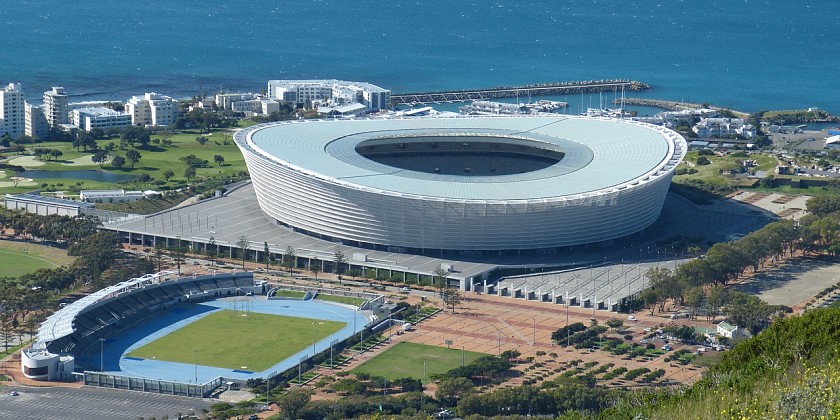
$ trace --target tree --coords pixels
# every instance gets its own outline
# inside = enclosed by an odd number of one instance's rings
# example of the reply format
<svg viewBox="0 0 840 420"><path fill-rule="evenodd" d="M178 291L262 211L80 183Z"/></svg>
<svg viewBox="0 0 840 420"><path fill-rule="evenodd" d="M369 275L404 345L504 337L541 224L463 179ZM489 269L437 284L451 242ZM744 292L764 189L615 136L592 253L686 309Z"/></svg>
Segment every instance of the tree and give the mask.
<svg viewBox="0 0 840 420"><path fill-rule="evenodd" d="M311 391L300 389L292 389L277 399L276 403L284 417L293 420L299 418L299 413L309 401L311 397Z"/></svg>
<svg viewBox="0 0 840 420"><path fill-rule="evenodd" d="M189 180L190 180L196 176L196 168L193 166L187 166L184 171L184 176Z"/></svg>
<svg viewBox="0 0 840 420"><path fill-rule="evenodd" d="M142 158L141 154L135 150L131 150L127 152L126 153L125 158L130 164L131 168L134 168L136 163Z"/></svg>
<svg viewBox="0 0 840 420"><path fill-rule="evenodd" d="M216 242L214 236L210 236L207 251L208 258L210 259L211 266L213 266L214 262L214 258L216 254Z"/></svg>
<svg viewBox="0 0 840 420"><path fill-rule="evenodd" d="M103 167L105 162L107 161L108 157L107 153L105 151L101 151L96 153L91 157L91 158L93 162L99 164L100 168L102 168Z"/></svg>
<svg viewBox="0 0 840 420"><path fill-rule="evenodd" d="M202 136L198 136L197 138L196 136L196 141L201 145L205 145L208 141L207 137Z"/></svg>
<svg viewBox="0 0 840 420"><path fill-rule="evenodd" d="M336 246L334 253L334 259L333 261L335 266L334 271L340 278L341 274L345 271L343 265L347 262L341 246Z"/></svg>
<svg viewBox="0 0 840 420"><path fill-rule="evenodd" d="M462 377L457 377L443 380L439 385L436 391L435 396L438 400L450 406L455 406L460 399L472 393L474 385L469 379Z"/></svg>
<svg viewBox="0 0 840 420"><path fill-rule="evenodd" d="M218 155L214 155L214 162L217 163L218 166L221 166L224 162L225 161L224 156L216 154Z"/></svg>
<svg viewBox="0 0 840 420"><path fill-rule="evenodd" d="M270 256L270 252L269 247L267 241L265 241L264 244L264 261L266 266L266 270L270 269L269 268Z"/></svg>
<svg viewBox="0 0 840 420"><path fill-rule="evenodd" d="M85 134L81 136L80 141L82 147L84 151L91 150L96 150L98 146L96 142L96 138L92 135Z"/></svg>
<svg viewBox="0 0 840 420"><path fill-rule="evenodd" d="M243 270L245 267L245 262L247 250L250 243L249 239L243 235L239 237L236 243L240 250Z"/></svg>
<svg viewBox="0 0 840 420"><path fill-rule="evenodd" d="M321 265L318 259L311 259L309 265L309 270L312 272L314 276L316 281L318 281L318 275L321 271Z"/></svg>
<svg viewBox="0 0 840 420"><path fill-rule="evenodd" d="M170 169L166 169L163 173L163 175L166 181L168 182L170 178L171 178L174 176L174 172Z"/></svg>
<svg viewBox="0 0 840 420"><path fill-rule="evenodd" d="M691 317L696 319L697 315L699 311L702 306L705 295L704 291L702 287L693 287L687 290L686 293L685 299L690 311Z"/></svg>
<svg viewBox="0 0 840 420"><path fill-rule="evenodd" d="M451 287L447 287L443 289L442 301L443 300L445 306L448 306L452 308L452 312L454 315L456 306L462 302L463 298L461 292L457 288Z"/></svg>
<svg viewBox="0 0 840 420"><path fill-rule="evenodd" d="M112 158L111 163L112 167L117 168L121 168L125 165L126 161L126 159L120 156L116 156Z"/></svg>
<svg viewBox="0 0 840 420"><path fill-rule="evenodd" d="M57 149L51 149L49 152L49 156L56 159L54 160L56 160L63 155L63 152Z"/></svg>
<svg viewBox="0 0 840 420"><path fill-rule="evenodd" d="M623 321L619 319L611 319L605 322L605 324L610 328L616 331L620 331L623 325Z"/></svg>
<svg viewBox="0 0 840 420"><path fill-rule="evenodd" d="M447 281L446 279L449 273L446 269L439 265L434 271L435 276L437 276L438 280L434 282L434 286L438 289L438 292L441 298L443 297L443 291L447 285Z"/></svg>
<svg viewBox="0 0 840 420"><path fill-rule="evenodd" d="M287 269L288 272L291 273L296 264L295 265L296 259L295 250L292 246L288 246L283 256L282 266Z"/></svg>

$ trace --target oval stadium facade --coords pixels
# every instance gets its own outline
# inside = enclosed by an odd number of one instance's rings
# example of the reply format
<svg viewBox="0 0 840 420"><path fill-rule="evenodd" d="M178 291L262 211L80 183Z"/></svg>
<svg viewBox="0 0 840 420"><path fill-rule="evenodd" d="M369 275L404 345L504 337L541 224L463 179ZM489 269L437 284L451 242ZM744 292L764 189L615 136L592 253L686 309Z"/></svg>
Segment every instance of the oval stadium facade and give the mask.
<svg viewBox="0 0 840 420"><path fill-rule="evenodd" d="M675 169L686 153L686 142L679 134L662 127L626 120L553 115L527 116L301 121L263 124L238 131L234 139L244 155L261 210L276 222L314 236L343 242L349 245L403 252L532 250L563 247L607 241L638 232L658 219Z"/></svg>

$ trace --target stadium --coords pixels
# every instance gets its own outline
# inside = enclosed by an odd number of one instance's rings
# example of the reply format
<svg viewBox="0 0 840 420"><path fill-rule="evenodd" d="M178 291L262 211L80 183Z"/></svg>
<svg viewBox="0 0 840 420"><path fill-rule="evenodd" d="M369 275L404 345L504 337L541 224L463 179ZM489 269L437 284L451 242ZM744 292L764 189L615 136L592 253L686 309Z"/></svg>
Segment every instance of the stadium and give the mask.
<svg viewBox="0 0 840 420"><path fill-rule="evenodd" d="M85 385L197 397L206 396L226 384L243 383L250 379L269 378L289 370L317 354L328 351L357 332L364 330L375 316L367 309L381 301L380 295L357 292L334 291L346 298L364 302L361 309L350 305L315 299L319 293L331 293L330 289L302 288L300 300L274 296L276 290L263 281L255 281L249 272L182 277L172 270L125 281L93 293L62 308L47 319L38 330L37 343L22 352L20 369L27 378L39 380L84 380Z"/></svg>
<svg viewBox="0 0 840 420"><path fill-rule="evenodd" d="M609 241L639 232L654 222L660 214L674 171L686 152L686 140L669 129L627 120L550 115L546 116L422 118L414 119L301 121L264 124L241 130L234 137L246 160L260 207L269 220L309 235L358 247L399 253L472 252L512 252L552 249Z"/></svg>

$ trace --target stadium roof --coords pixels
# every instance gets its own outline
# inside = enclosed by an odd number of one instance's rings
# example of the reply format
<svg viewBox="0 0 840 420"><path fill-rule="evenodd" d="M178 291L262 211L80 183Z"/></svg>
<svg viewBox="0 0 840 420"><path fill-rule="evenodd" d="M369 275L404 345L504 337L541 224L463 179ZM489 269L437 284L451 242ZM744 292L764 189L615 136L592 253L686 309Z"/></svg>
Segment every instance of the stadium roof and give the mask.
<svg viewBox="0 0 840 420"><path fill-rule="evenodd" d="M517 200L580 196L614 191L647 181L653 176L664 173L679 162L685 152L685 140L671 130L634 121L566 116L473 117L332 121L306 121L256 126L248 133L248 144L259 153L276 162L307 174L334 182L380 193L467 200ZM375 162L360 155L355 150L356 144L369 139L412 136L497 136L501 139L510 138L558 146L567 154L560 162L545 169L520 174L478 177L424 173L396 168Z"/></svg>

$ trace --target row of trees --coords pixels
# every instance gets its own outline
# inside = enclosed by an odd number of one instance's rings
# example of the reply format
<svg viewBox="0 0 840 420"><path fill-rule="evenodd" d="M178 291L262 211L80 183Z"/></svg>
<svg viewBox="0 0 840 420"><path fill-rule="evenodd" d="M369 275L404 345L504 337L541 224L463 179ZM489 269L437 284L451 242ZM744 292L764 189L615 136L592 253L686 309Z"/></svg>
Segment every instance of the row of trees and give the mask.
<svg viewBox="0 0 840 420"><path fill-rule="evenodd" d="M67 248L69 255L78 257L70 266L51 269L40 269L16 278L0 277L0 333L7 348L11 337L15 334L21 334L25 331L32 333L35 327L56 304L63 291L84 285L90 285L93 289L147 272L150 268L141 261L122 255L120 244L115 233L107 231L97 231L99 220L88 216L72 217L53 215L44 216L0 208L0 230L13 230L17 238Z"/></svg>
<svg viewBox="0 0 840 420"><path fill-rule="evenodd" d="M767 325L768 317L786 310L782 307L766 305L755 297L736 291L726 290L723 286L742 275L747 270L758 271L767 263L792 254L797 250L814 253L825 253L835 256L840 254L840 198L828 196L809 199L807 206L810 212L797 223L791 220L782 220L769 224L739 240L714 244L703 258L693 260L677 267L673 272L664 268L652 268L645 274L652 286L641 293L640 297L644 304L649 306L652 314L657 309L664 312L666 301L671 300L674 305L685 303L689 308L695 317L704 309L710 320L722 313L734 322L755 332L759 331Z"/></svg>

